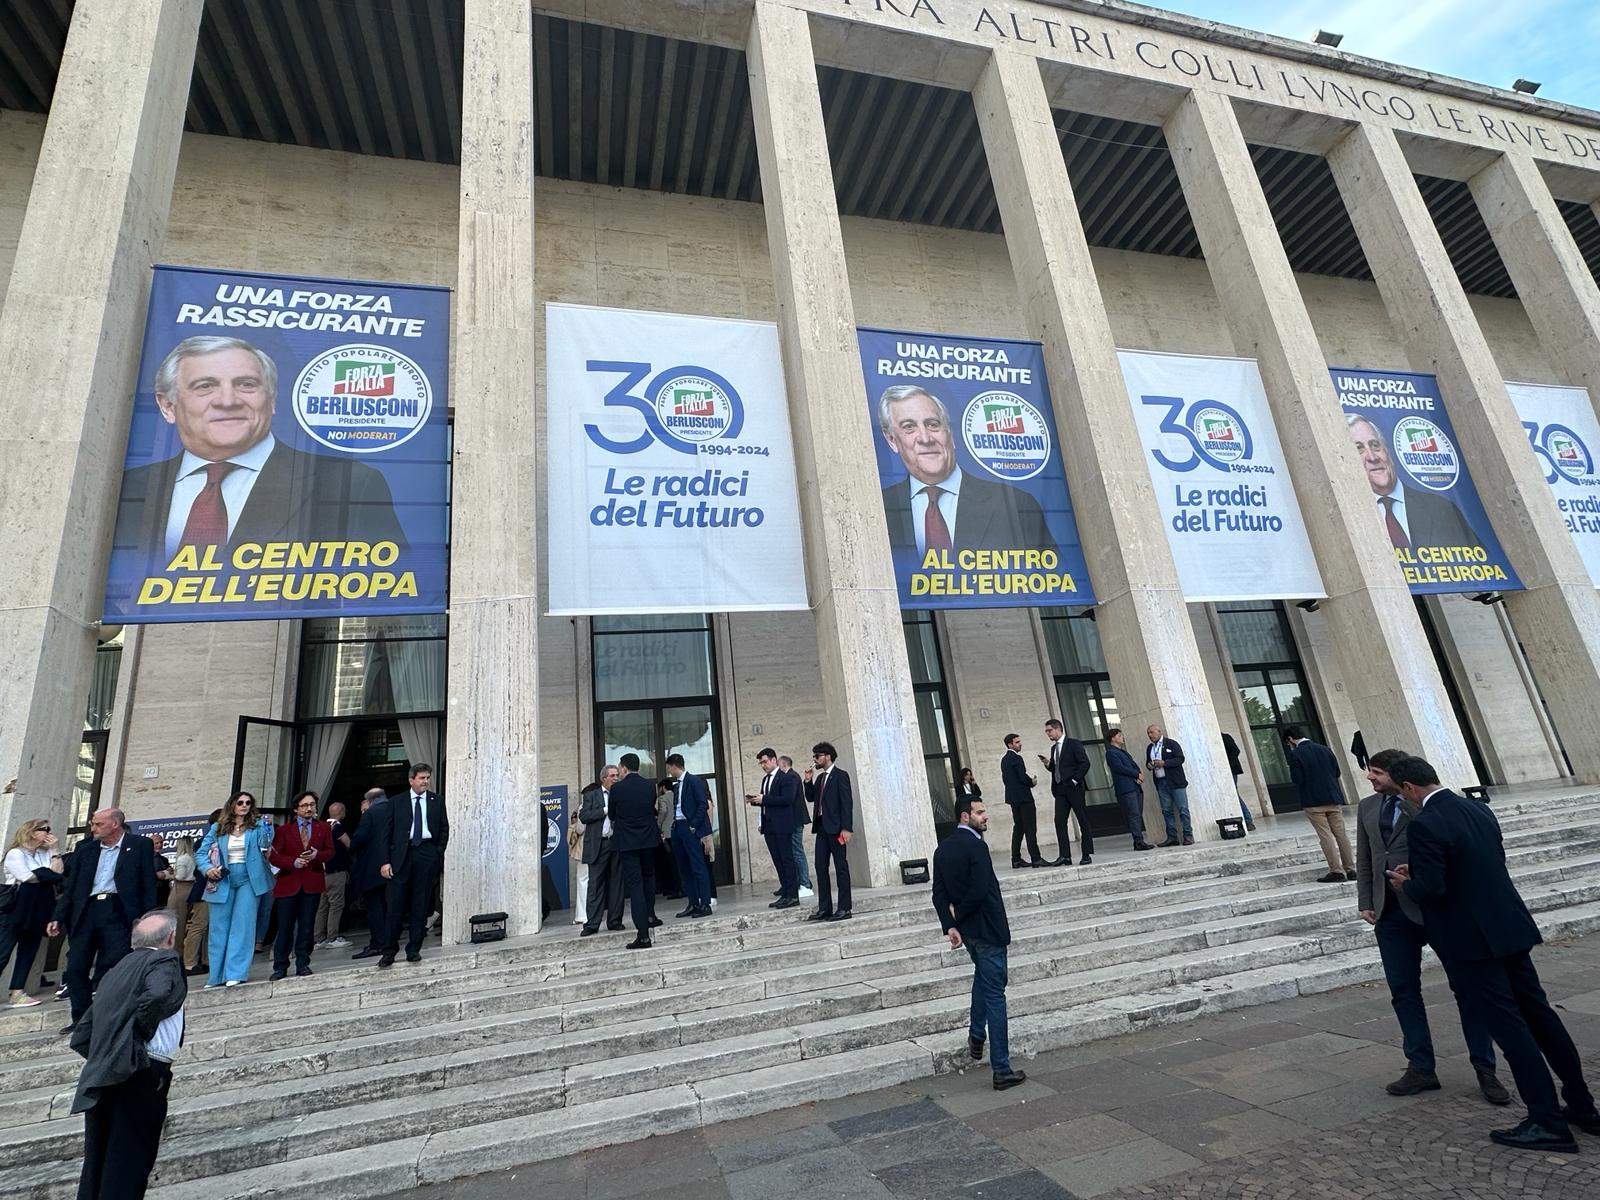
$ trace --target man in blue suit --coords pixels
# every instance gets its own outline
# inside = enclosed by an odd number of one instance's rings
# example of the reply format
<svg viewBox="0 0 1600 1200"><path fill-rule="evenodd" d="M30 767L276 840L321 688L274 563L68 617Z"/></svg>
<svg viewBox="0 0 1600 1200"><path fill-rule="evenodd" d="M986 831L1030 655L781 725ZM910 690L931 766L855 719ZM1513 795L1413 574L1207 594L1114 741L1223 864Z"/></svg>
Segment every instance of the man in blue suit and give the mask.
<svg viewBox="0 0 1600 1200"><path fill-rule="evenodd" d="M667 772L673 782L675 807L671 838L673 853L683 886L687 907L675 916L679 918L699 918L711 915L709 871L701 840L710 837L712 832L709 816L709 790L703 780L687 772L683 755L674 753L666 759Z"/></svg>
<svg viewBox="0 0 1600 1200"><path fill-rule="evenodd" d="M1146 839L1143 812L1142 774L1137 763L1125 749L1126 738L1122 731L1114 728L1108 731L1105 761L1117 800L1123 809L1126 822L1136 851L1150 850L1154 848Z"/></svg>
<svg viewBox="0 0 1600 1200"><path fill-rule="evenodd" d="M806 797L813 807L813 831L815 839L815 865L818 908L806 919L839 921L850 919L852 913L849 869L846 848L853 835L853 801L850 776L835 764L837 752L831 743L821 741L812 748L815 772L807 771ZM838 880L838 908L834 907L829 878L830 861Z"/></svg>
<svg viewBox="0 0 1600 1200"><path fill-rule="evenodd" d="M796 816L796 796L798 780L792 773L781 771L775 751L769 747L758 752L757 761L764 773L759 793L746 793L746 802L760 810L760 830L774 862L780 885L780 896L768 905L773 909L784 909L798 906L798 879L792 848L792 840Z"/></svg>

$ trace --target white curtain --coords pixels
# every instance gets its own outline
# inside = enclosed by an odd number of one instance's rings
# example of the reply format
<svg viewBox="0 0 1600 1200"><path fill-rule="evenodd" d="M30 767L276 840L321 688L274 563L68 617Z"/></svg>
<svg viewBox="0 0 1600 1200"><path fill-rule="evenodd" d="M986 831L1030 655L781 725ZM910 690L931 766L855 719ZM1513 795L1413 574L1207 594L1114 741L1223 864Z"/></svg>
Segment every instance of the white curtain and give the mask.
<svg viewBox="0 0 1600 1200"><path fill-rule="evenodd" d="M397 721L408 760L413 764L420 763L431 764L433 771L433 790L442 790L442 767L437 758L439 738L439 723L436 717L402 718Z"/></svg>
<svg viewBox="0 0 1600 1200"><path fill-rule="evenodd" d="M388 660L390 684L396 711L402 713L436 710L442 707L444 687L445 643L441 640L387 642L383 648ZM433 767L435 789L442 788L442 765L438 760L439 738L439 720L433 717L403 717L397 722L410 763L426 762Z"/></svg>
<svg viewBox="0 0 1600 1200"><path fill-rule="evenodd" d="M349 721L310 725L307 729L307 761L306 788L316 793L320 802L324 803L328 800L327 789L336 775L352 727Z"/></svg>

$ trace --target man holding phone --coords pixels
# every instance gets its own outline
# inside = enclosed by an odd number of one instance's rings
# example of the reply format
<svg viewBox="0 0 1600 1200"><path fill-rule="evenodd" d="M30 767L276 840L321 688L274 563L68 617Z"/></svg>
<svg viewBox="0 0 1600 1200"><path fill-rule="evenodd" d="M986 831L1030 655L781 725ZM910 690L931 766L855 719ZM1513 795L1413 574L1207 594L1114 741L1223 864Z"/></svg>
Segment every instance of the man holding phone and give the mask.
<svg viewBox="0 0 1600 1200"><path fill-rule="evenodd" d="M274 949L274 963L271 980L286 978L291 945L294 950L297 977L313 975L310 965L316 912L326 885L326 863L334 854L332 825L316 817L318 798L314 792L304 791L294 800L294 818L278 829L267 858L278 871L273 889L278 925Z"/></svg>
<svg viewBox="0 0 1600 1200"><path fill-rule="evenodd" d="M778 875L780 895L768 906L776 910L799 906L797 874L792 849L792 836L795 825L795 805L798 780L793 776L778 769L778 758L771 747L760 750L756 760L764 773L758 791L746 793L746 803L760 810L760 830L771 855Z"/></svg>
<svg viewBox="0 0 1600 1200"><path fill-rule="evenodd" d="M830 742L818 742L813 749L815 769L806 771L805 793L813 809L813 831L815 838L815 886L819 907L806 919L836 921L849 920L852 914L849 868L846 848L853 835L853 803L851 781L846 771L835 765L837 752ZM835 909L829 874L830 862L837 875L839 894Z"/></svg>

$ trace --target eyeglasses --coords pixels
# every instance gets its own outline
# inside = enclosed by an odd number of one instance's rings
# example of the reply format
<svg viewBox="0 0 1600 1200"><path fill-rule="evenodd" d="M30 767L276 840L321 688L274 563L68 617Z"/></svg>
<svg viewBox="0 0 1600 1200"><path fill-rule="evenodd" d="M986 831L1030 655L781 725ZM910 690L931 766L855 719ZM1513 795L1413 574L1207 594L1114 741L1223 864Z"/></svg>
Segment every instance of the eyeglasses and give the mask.
<svg viewBox="0 0 1600 1200"><path fill-rule="evenodd" d="M52 832L51 827L47 825L36 827L35 833L48 833Z"/></svg>

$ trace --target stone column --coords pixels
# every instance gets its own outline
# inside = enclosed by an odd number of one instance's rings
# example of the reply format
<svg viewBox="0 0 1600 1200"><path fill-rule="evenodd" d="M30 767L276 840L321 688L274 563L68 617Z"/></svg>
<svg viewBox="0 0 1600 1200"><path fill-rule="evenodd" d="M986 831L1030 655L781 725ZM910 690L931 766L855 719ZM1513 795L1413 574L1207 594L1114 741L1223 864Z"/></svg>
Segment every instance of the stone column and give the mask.
<svg viewBox="0 0 1600 1200"><path fill-rule="evenodd" d="M834 743L855 784L855 835L849 851L856 882L878 886L899 882L898 861L930 857L934 847L932 813L874 452L875 430L870 419L807 15L770 0L756 0L747 47L752 105L805 532L808 580L815 613L826 725L816 736ZM807 761L809 746L795 749L800 765Z"/></svg>
<svg viewBox="0 0 1600 1200"><path fill-rule="evenodd" d="M1435 373L1462 448L1495 531L1526 590L1506 593L1506 603L1578 778L1589 783L1600 777L1600 601L1531 450L1500 373L1392 129L1358 123L1327 157L1392 323L1415 369Z"/></svg>
<svg viewBox="0 0 1600 1200"><path fill-rule="evenodd" d="M1469 181L1469 187L1514 284L1523 307L1554 367L1567 384L1587 388L1592 403L1600 402L1600 290L1532 156L1514 151L1503 154Z"/></svg>
<svg viewBox="0 0 1600 1200"><path fill-rule="evenodd" d="M1141 759L1147 724L1158 724L1184 747L1195 839L1217 839L1216 819L1240 815L1204 670L1156 500L1084 232L1036 60L1018 51L994 50L973 95L1029 336L1042 339L1072 499L1096 596L1103 647L1132 754ZM1159 820L1148 832L1160 840Z"/></svg>
<svg viewBox="0 0 1600 1200"><path fill-rule="evenodd" d="M460 185L459 271L454 314L455 347L452 389L455 408L445 791L453 825L444 896L443 938L447 944L467 940L471 915L506 911L510 936L538 931L544 826L538 799L538 560L533 168L533 44L530 0L468 0L465 4Z"/></svg>
<svg viewBox="0 0 1600 1200"><path fill-rule="evenodd" d="M0 458L12 465L0 482L0 663L0 833L9 833L20 820L46 816L64 827L93 665L109 544L132 405L152 268L165 235L203 0L79 0L73 14L0 321Z"/></svg>
<svg viewBox="0 0 1600 1200"><path fill-rule="evenodd" d="M1430 760L1445 778L1471 783L1477 780L1438 669L1369 487L1355 462L1341 407L1296 279L1290 267L1230 100L1218 93L1190 92L1165 123L1164 132L1237 353L1256 358L1328 598L1323 605L1342 677L1369 748L1404 747Z"/></svg>

